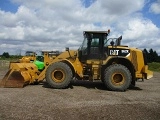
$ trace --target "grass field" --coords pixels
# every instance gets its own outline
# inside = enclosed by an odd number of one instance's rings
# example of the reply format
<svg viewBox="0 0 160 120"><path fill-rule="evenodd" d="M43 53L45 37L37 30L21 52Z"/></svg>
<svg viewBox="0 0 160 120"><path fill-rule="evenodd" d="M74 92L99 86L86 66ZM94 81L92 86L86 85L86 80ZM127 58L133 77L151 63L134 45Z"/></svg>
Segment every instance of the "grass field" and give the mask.
<svg viewBox="0 0 160 120"><path fill-rule="evenodd" d="M150 63L148 63L149 69L152 71L160 72L160 63L154 62Z"/></svg>

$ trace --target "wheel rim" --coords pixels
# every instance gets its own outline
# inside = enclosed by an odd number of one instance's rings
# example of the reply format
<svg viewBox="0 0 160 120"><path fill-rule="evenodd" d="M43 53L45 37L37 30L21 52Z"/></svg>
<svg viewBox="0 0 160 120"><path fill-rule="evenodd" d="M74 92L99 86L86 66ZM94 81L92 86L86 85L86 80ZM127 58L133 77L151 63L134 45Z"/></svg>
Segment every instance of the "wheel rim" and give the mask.
<svg viewBox="0 0 160 120"><path fill-rule="evenodd" d="M123 74L119 73L116 73L112 75L112 83L117 86L123 85L125 81Z"/></svg>
<svg viewBox="0 0 160 120"><path fill-rule="evenodd" d="M59 83L63 82L65 78L65 74L63 70L54 70L52 73L52 80L57 83Z"/></svg>

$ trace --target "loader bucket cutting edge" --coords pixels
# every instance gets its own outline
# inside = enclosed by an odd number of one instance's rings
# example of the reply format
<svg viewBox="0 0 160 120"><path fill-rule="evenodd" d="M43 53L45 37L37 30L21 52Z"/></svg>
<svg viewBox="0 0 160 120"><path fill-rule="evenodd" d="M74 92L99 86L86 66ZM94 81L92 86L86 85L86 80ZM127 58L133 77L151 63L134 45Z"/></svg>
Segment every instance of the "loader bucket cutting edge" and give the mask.
<svg viewBox="0 0 160 120"><path fill-rule="evenodd" d="M27 83L24 82L24 78L21 74L21 72L17 71L16 71L9 70L4 77L0 82L0 87L11 88L21 88Z"/></svg>
<svg viewBox="0 0 160 120"><path fill-rule="evenodd" d="M153 77L153 72L149 70L147 72L147 80Z"/></svg>

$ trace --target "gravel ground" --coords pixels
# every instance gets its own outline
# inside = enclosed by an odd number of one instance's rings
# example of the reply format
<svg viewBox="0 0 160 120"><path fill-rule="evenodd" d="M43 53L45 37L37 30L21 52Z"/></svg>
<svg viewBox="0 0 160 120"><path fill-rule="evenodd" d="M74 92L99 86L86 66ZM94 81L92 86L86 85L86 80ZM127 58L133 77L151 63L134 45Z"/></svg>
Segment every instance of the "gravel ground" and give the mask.
<svg viewBox="0 0 160 120"><path fill-rule="evenodd" d="M128 120L160 120L160 73L154 73L154 77L149 80L143 81L137 81L135 89L130 89L125 92L115 92L106 90L104 86L101 82L97 82L77 81L72 84L74 85L67 89L53 89L49 88L47 84L44 82L38 85L29 85L23 88L0 88L0 120L64 120L70 120L74 119L75 120L87 119L96 120ZM0 76L1 80L6 72L6 70L1 70Z"/></svg>

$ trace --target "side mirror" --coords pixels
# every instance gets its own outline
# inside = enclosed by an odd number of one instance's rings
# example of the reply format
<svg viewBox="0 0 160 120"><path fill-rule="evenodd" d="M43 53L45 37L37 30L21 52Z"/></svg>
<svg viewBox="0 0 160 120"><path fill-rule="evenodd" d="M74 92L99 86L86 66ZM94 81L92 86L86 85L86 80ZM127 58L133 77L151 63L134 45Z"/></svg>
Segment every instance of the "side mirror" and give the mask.
<svg viewBox="0 0 160 120"><path fill-rule="evenodd" d="M121 45L122 36L121 36L116 40L117 44L117 45Z"/></svg>
<svg viewBox="0 0 160 120"><path fill-rule="evenodd" d="M66 47L66 52L67 50L70 57L71 57L70 50L69 52L69 47Z"/></svg>
<svg viewBox="0 0 160 120"><path fill-rule="evenodd" d="M114 46L114 41L112 41L110 42L111 46Z"/></svg>

